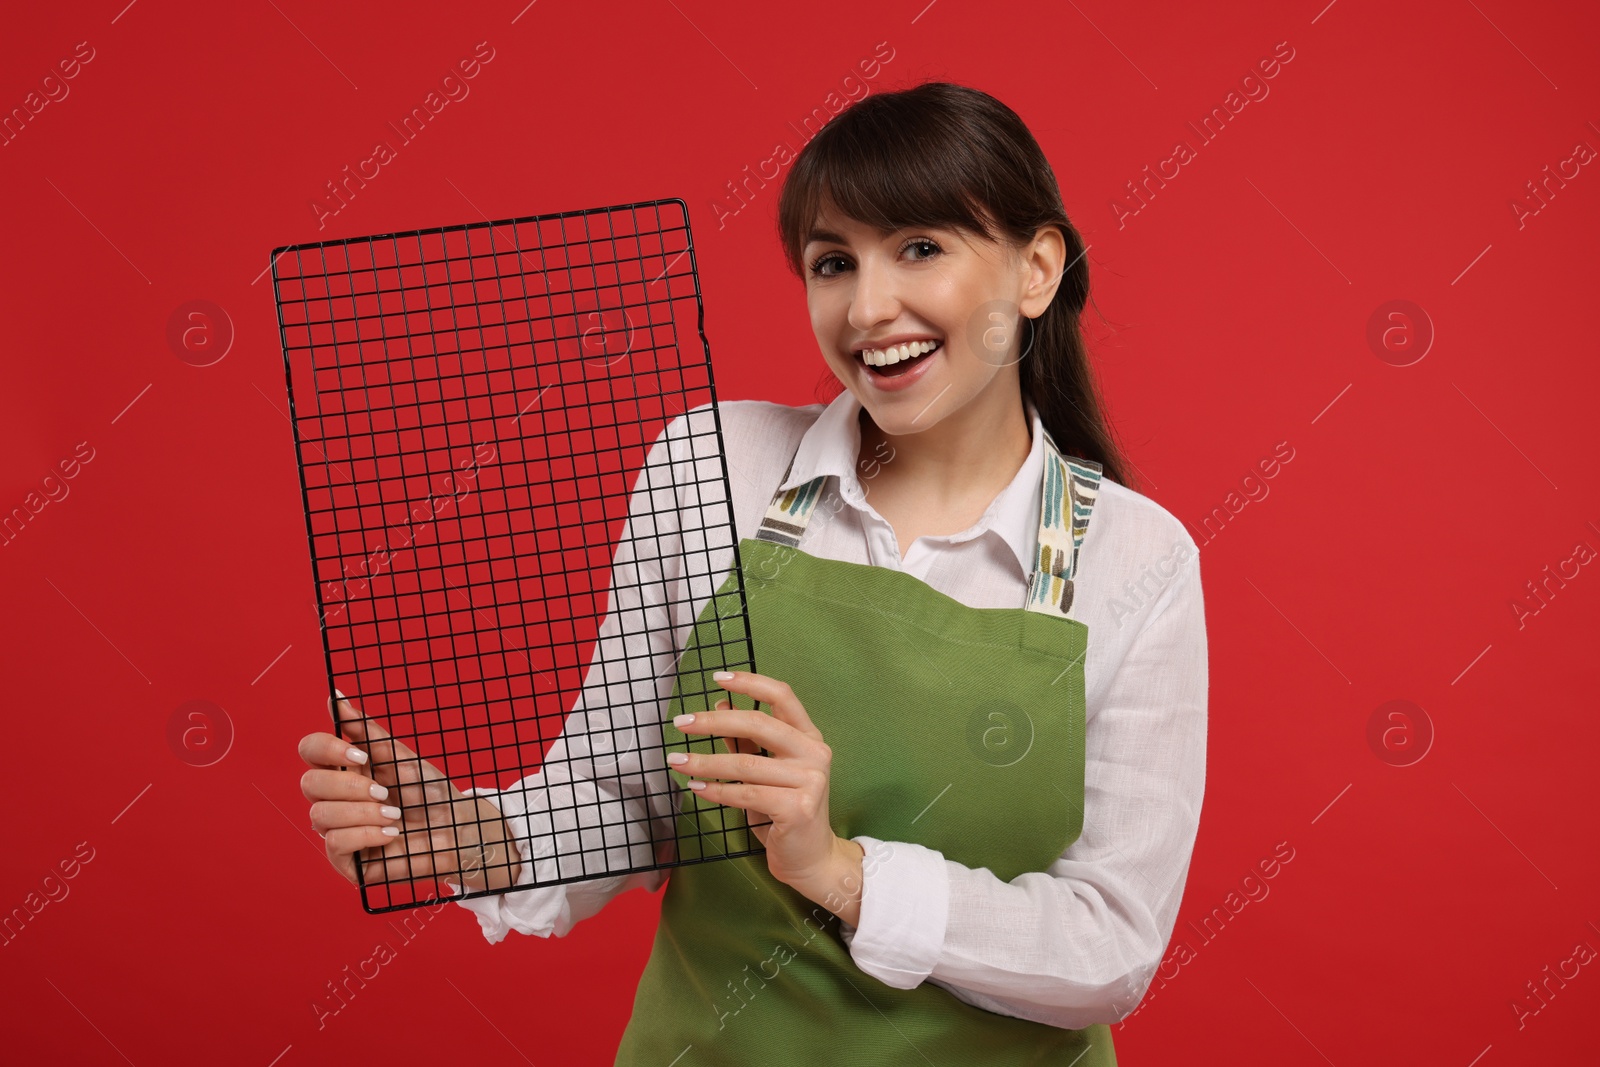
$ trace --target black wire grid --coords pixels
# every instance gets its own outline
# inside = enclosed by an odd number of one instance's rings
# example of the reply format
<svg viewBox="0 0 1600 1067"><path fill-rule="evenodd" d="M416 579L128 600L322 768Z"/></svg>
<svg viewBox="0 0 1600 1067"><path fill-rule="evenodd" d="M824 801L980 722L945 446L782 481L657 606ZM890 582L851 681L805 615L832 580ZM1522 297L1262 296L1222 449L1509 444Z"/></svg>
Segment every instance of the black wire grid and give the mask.
<svg viewBox="0 0 1600 1067"><path fill-rule="evenodd" d="M273 252L273 276L330 694L336 688L411 751L455 784L502 789L540 769L556 735L622 709L594 705L568 719L590 670L605 672L595 639L607 606L613 548L622 533L635 480L692 501L707 480L677 486L672 464L646 465L650 445L676 415L716 399L687 208L680 198L284 247ZM382 881L361 872L363 907L374 913L433 903L447 895L428 862L428 826L476 822L470 799L465 804L404 808L405 831ZM530 842L535 854L564 849L582 873L533 883L541 886L670 865L655 846L672 831L595 804L577 815L587 841L649 843L656 862L623 868L602 863L569 832ZM727 519L684 536L683 574L709 574L710 551L731 544L741 626L722 651L731 669L755 670L720 421L713 418ZM625 709L641 727L663 721L667 702L653 699ZM694 852L707 859L749 854L724 841ZM654 532L648 514L633 518L642 538ZM645 634L622 634L637 652ZM572 749L592 749L569 734Z"/></svg>

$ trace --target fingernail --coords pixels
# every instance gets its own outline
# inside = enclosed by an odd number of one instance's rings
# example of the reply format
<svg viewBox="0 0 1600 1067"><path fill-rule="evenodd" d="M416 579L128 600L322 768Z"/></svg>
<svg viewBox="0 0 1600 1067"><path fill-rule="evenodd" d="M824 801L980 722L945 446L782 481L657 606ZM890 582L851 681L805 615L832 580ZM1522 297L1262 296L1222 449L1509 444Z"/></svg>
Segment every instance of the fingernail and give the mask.
<svg viewBox="0 0 1600 1067"><path fill-rule="evenodd" d="M718 671L713 674L713 679L717 681L727 681L734 678L734 674L732 672L724 671Z"/></svg>
<svg viewBox="0 0 1600 1067"><path fill-rule="evenodd" d="M365 764L368 759L367 754L358 748L351 747L347 749L346 758L353 763Z"/></svg>
<svg viewBox="0 0 1600 1067"><path fill-rule="evenodd" d="M388 836L398 836L400 832L400 827L390 825L382 828L382 833Z"/></svg>
<svg viewBox="0 0 1600 1067"><path fill-rule="evenodd" d="M666 762L671 765L680 765L686 763L689 757L686 753L674 752L666 755Z"/></svg>
<svg viewBox="0 0 1600 1067"><path fill-rule="evenodd" d="M380 812L383 817L393 819L399 819L402 813L400 808L395 806L385 805L380 807Z"/></svg>
<svg viewBox="0 0 1600 1067"><path fill-rule="evenodd" d="M673 721L674 726L681 728L693 724L695 717L693 714L682 714L675 717Z"/></svg>
<svg viewBox="0 0 1600 1067"><path fill-rule="evenodd" d="M699 780L691 780L687 783L690 789L697 791L704 790L707 784L705 781Z"/></svg>
<svg viewBox="0 0 1600 1067"><path fill-rule="evenodd" d="M347 699L346 695L336 688L334 690L335 695L338 699L343 700Z"/></svg>
<svg viewBox="0 0 1600 1067"><path fill-rule="evenodd" d="M386 800L390 792L387 788L375 782L370 788L369 792L374 799L381 800Z"/></svg>

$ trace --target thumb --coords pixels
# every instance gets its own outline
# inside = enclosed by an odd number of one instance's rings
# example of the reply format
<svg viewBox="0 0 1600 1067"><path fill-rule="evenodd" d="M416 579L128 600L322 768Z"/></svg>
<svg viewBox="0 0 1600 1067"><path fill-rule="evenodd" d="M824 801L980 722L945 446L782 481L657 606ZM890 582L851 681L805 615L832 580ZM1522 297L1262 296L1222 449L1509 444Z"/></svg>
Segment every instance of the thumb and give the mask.
<svg viewBox="0 0 1600 1067"><path fill-rule="evenodd" d="M341 733L348 741L363 745L374 763L396 764L400 759L415 758L415 754L403 744L397 741L373 719L357 709L341 691L334 689L337 700L334 704L333 714Z"/></svg>

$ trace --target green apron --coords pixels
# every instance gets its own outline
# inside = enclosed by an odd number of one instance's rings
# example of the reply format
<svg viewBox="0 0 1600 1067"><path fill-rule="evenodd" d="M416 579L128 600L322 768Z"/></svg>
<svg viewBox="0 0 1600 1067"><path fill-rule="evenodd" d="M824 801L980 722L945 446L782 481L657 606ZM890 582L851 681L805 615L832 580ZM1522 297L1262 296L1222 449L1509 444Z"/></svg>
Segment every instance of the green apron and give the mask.
<svg viewBox="0 0 1600 1067"><path fill-rule="evenodd" d="M1024 608L969 608L903 571L815 557L797 549L827 476L775 495L757 537L741 539L734 564L742 570L759 672L789 683L833 752L829 814L837 836L919 843L971 868L986 868L1003 881L1048 868L1082 832L1087 625L1068 617L1079 548L1099 486L1100 465L1060 455L1047 432L1037 561ZM1108 1025L1068 1030L979 1009L927 981L908 991L887 986L855 965L833 914L772 877L743 810L707 801L681 784L677 857L664 893L659 927L615 1061L627 1067L874 1064L1107 1066L1116 1062ZM729 693L711 680L712 672L751 664L733 571L700 615L681 662L662 737L667 751L728 752L725 740L684 734L670 724L676 714L707 710L721 697L748 708L749 698Z"/></svg>

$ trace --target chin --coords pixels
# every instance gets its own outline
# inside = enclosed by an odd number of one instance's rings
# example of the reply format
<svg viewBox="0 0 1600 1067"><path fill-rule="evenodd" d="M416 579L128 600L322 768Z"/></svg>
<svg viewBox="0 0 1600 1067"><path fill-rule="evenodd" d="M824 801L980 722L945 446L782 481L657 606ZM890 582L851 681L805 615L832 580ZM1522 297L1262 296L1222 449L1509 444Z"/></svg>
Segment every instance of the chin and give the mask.
<svg viewBox="0 0 1600 1067"><path fill-rule="evenodd" d="M937 406L918 417L923 405L892 405L874 412L872 407L862 404L868 415L883 434L896 437L914 435L928 430L938 425L943 419L945 412L940 411Z"/></svg>

